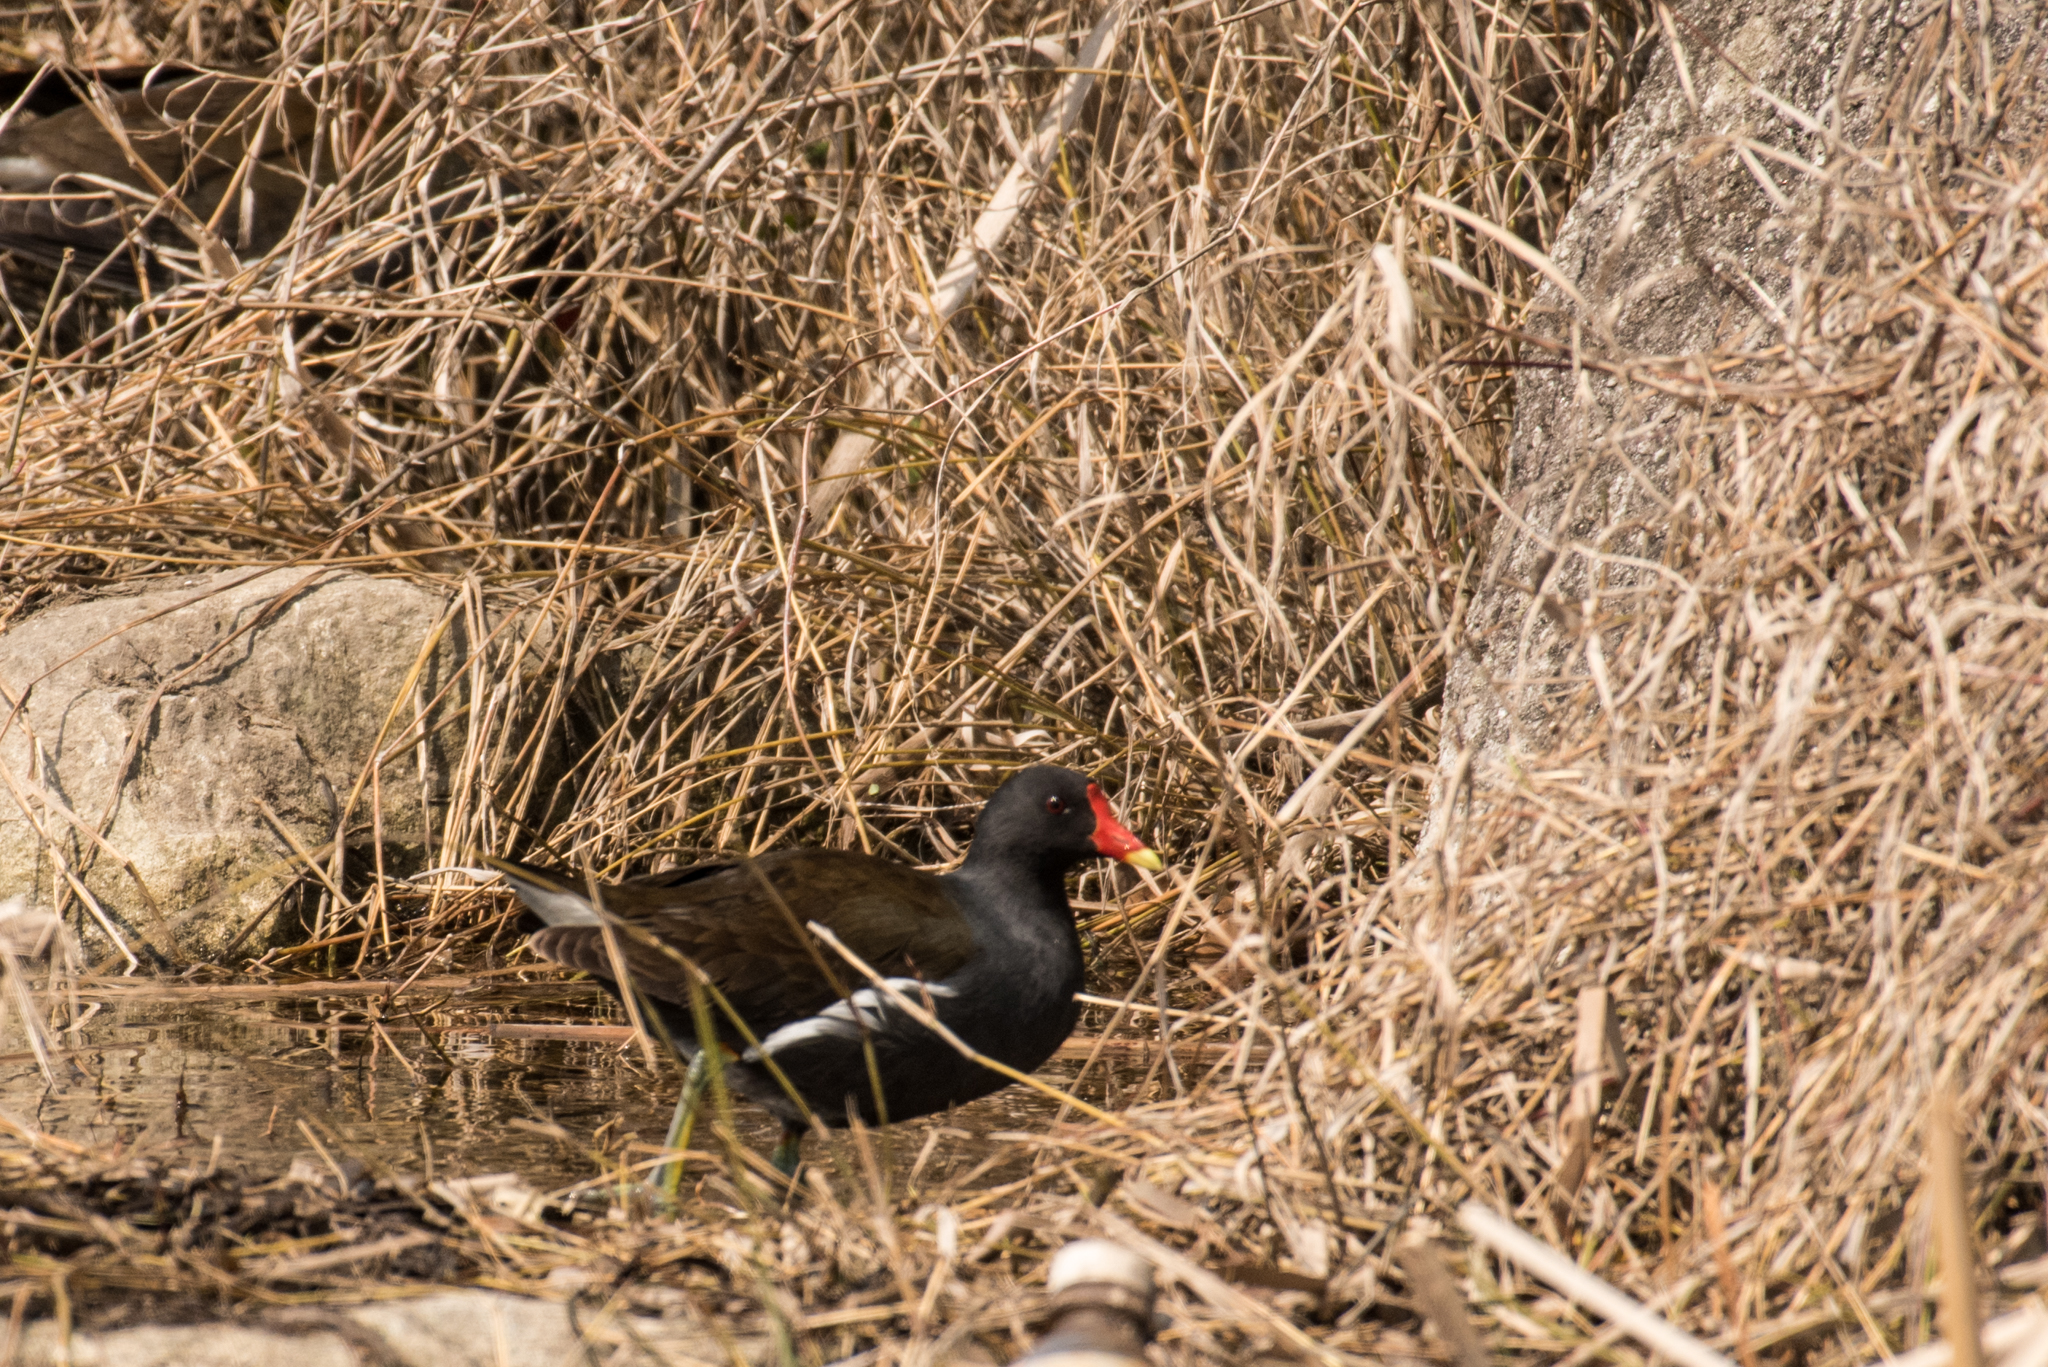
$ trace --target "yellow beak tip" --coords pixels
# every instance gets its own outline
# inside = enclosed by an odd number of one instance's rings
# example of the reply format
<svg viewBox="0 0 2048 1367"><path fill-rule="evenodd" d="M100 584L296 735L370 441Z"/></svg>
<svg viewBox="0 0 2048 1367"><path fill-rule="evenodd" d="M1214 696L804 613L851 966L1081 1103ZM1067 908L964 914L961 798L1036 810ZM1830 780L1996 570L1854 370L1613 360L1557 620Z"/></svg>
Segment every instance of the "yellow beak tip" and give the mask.
<svg viewBox="0 0 2048 1367"><path fill-rule="evenodd" d="M1160 855L1152 848L1140 848L1124 856L1122 862L1132 866L1156 873L1162 871L1164 866Z"/></svg>

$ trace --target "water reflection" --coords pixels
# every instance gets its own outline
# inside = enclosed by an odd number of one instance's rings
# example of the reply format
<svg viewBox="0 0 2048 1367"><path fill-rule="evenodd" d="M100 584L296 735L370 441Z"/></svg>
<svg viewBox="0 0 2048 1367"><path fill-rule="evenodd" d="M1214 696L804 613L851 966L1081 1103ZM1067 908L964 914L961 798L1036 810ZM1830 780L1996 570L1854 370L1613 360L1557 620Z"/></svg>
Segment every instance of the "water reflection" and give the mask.
<svg viewBox="0 0 2048 1367"><path fill-rule="evenodd" d="M252 1001L212 996L135 997L111 994L78 1030L58 1033L49 1083L27 1051L0 1055L0 1112L58 1139L110 1156L140 1155L179 1167L228 1162L258 1180L282 1173L300 1156L357 1159L377 1168L450 1176L512 1170L540 1189L567 1186L651 1154L664 1132L679 1081L678 1069L660 1057L651 1069L637 1043L589 1036L592 1022L624 1026L610 1000L592 987L549 984L544 991L425 995L416 1007L379 1008L362 997L278 996ZM1016 1087L944 1115L893 1127L880 1139L894 1185L911 1176L926 1190L978 1172L977 1182L996 1180L1029 1160L987 1136L1047 1127L1058 1107L1036 1092ZM777 1130L765 1113L741 1103L734 1114L742 1140L765 1154ZM1049 1079L1071 1078L1075 1065L1066 1060L1044 1070ZM814 1139L811 1157L828 1157Z"/></svg>

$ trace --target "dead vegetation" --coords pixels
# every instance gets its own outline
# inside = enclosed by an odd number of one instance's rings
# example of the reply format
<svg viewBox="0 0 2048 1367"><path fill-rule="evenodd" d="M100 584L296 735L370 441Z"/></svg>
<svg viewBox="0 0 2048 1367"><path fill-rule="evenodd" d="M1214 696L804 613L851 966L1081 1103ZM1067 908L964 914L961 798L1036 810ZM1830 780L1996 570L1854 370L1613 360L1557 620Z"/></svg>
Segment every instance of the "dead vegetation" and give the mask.
<svg viewBox="0 0 2048 1367"><path fill-rule="evenodd" d="M821 13L768 7L289 6L259 38L207 11L121 14L149 56L206 61L282 52L328 108L336 165L383 168L320 198L270 260L133 301L13 294L0 612L10 619L71 590L210 566L353 566L444 585L474 661L443 696L423 699L348 801L315 913L324 964L398 980L512 950L506 899L444 872L412 884L372 878L378 792L421 783L442 815L422 865L532 850L613 871L804 840L945 861L1001 768L1038 756L1090 767L1177 863L1156 885L1095 872L1078 892L1125 1007L1102 1033L1156 1039L1200 1028L1232 1046L1195 1070L1158 1051L1137 1104L1020 1141L1028 1178L904 1204L856 1141L789 1202L737 1148L724 1152L679 1224L435 1208L481 1248L462 1273L535 1288L558 1266L745 1301L803 1362L1014 1349L1014 1282L1069 1233L1107 1233L1153 1253L1176 1291L1163 1352L1186 1361L1419 1353L1427 1271L1393 1255L1408 1231L1459 1233L1458 1205L1477 1198L1744 1361L1860 1363L1929 1335L1937 1278L1920 1178L1922 1120L1937 1080L1958 1093L1966 1187L1992 1308L2046 1280L2042 1193L2048 612L2043 177L1964 115L1995 86L1966 13L1919 12L1864 150L1778 171L1812 212L1800 330L1736 338L1721 358L1589 357L1617 380L1688 404L1658 526L1598 564L1637 568L1551 609L1574 633L1555 744L1502 786L1485 774L1416 857L1436 756L1433 704L1493 535L1519 335L1539 272L1503 238L1547 245L1637 76L1655 17L1601 4L1326 6L1136 8L1022 221L984 262L981 292L934 338L922 302L1056 94L1097 11L852 4L781 61ZM1638 1349L1501 1261L1474 1252L1457 1281L1496 1360L1643 1361ZM62 1248L16 1243L11 1276L32 1298L132 1285L106 1269L152 1259L162 1285L264 1295L248 1276L143 1247L71 1210ZM844 431L881 443L829 517L810 481ZM478 189L430 208L412 188L454 150ZM421 772L419 733L443 726L465 737L453 772ZM914 377L887 409L856 407L889 366Z"/></svg>

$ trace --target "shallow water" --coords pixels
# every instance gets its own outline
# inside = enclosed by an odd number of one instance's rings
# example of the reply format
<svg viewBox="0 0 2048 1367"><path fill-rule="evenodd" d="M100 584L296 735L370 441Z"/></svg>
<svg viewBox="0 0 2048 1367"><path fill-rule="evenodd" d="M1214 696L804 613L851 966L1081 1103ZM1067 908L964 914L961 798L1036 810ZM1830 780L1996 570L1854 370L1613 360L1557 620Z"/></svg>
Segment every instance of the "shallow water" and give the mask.
<svg viewBox="0 0 2048 1367"><path fill-rule="evenodd" d="M372 1168L443 1177L515 1170L541 1191L565 1187L650 1155L665 1133L681 1074L665 1057L651 1071L637 1044L581 1039L496 1037L493 1029L624 1024L611 998L585 985L549 984L463 990L427 988L384 1006L377 998L308 993L247 1000L228 990L86 992L83 1026L57 1033L47 1081L10 1020L7 1053L0 1055L0 1113L20 1124L107 1156L140 1155L174 1166L203 1166L218 1159L257 1180L285 1172L296 1158L360 1160ZM948 1113L892 1127L878 1139L892 1181L930 1188L965 1175L991 1157L1006 1159L988 1181L1025 1161L988 1135L1047 1127L1057 1103L1021 1086ZM742 1140L765 1154L778 1128L762 1111L738 1102L735 1117ZM1075 1072L1073 1061L1055 1061L1043 1074L1055 1083ZM700 1127L693 1147L704 1149L710 1136ZM814 1137L807 1156L826 1157Z"/></svg>

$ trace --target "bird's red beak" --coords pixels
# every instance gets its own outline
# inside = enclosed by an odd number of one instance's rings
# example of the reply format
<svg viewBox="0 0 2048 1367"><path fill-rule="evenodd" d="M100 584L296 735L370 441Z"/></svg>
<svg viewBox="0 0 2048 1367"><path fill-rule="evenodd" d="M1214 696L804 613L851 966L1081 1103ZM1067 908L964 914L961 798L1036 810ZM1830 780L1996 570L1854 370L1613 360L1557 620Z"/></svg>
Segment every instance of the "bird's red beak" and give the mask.
<svg viewBox="0 0 2048 1367"><path fill-rule="evenodd" d="M1156 873L1164 867L1159 855L1118 821L1099 787L1091 782L1088 787L1088 797L1096 819L1092 840L1095 848L1100 854Z"/></svg>

